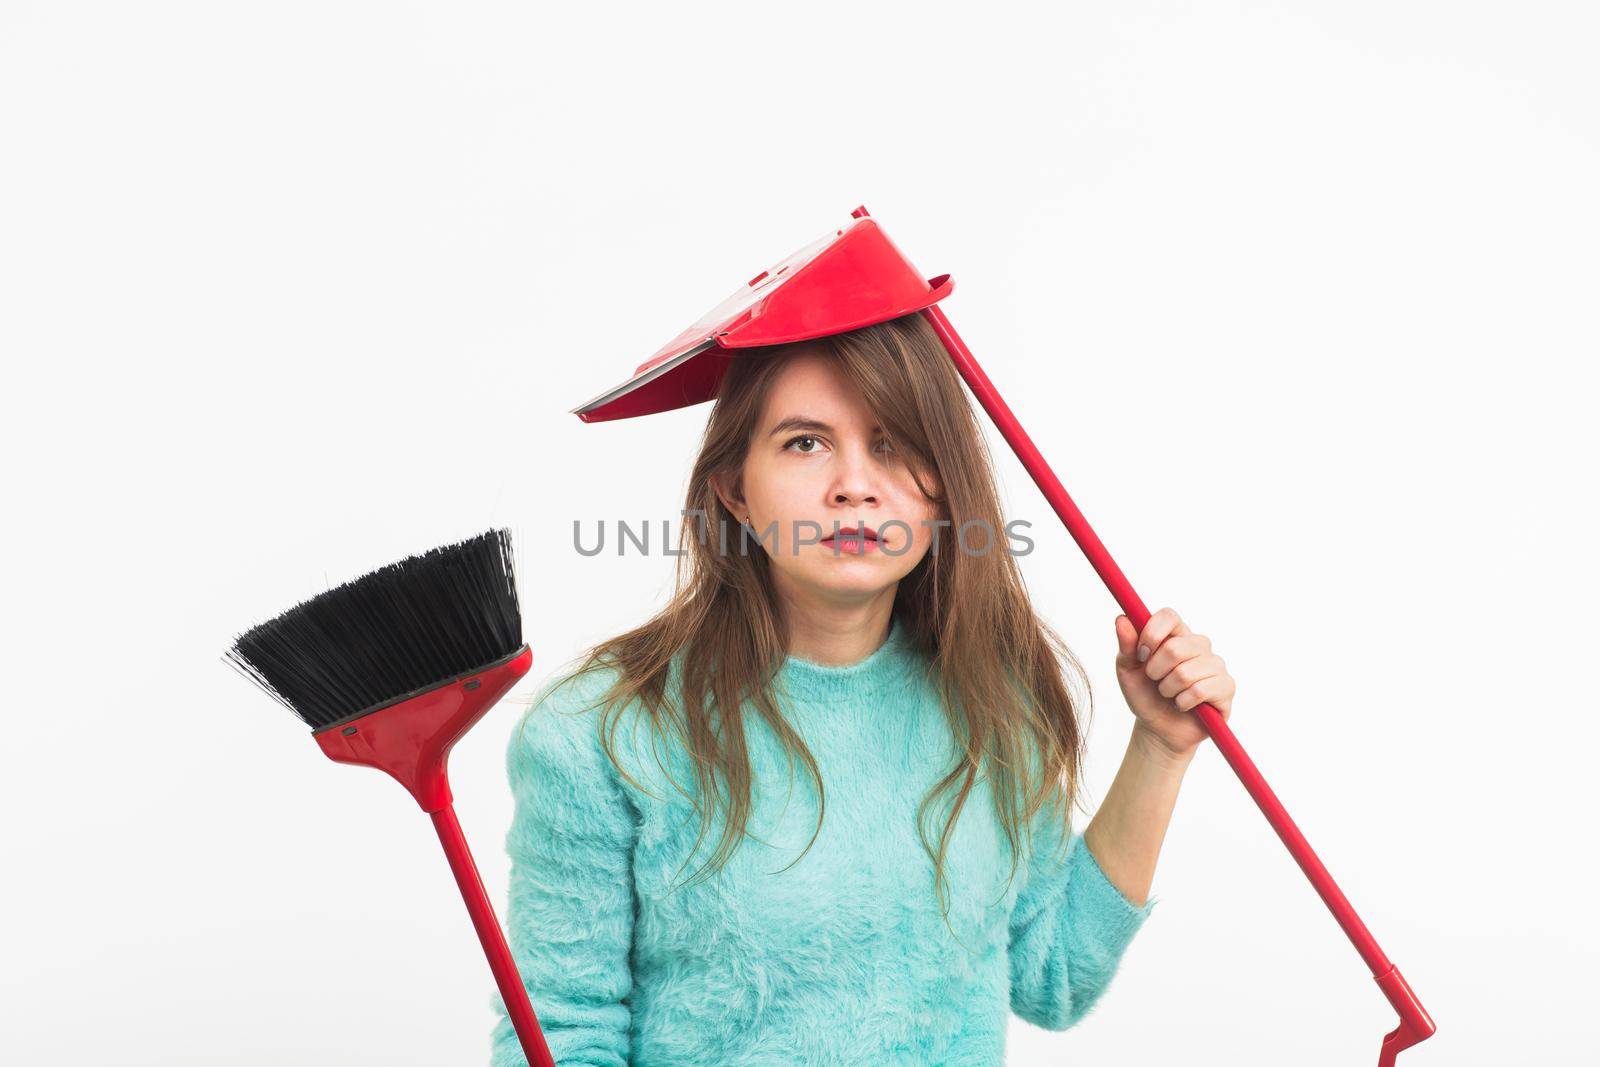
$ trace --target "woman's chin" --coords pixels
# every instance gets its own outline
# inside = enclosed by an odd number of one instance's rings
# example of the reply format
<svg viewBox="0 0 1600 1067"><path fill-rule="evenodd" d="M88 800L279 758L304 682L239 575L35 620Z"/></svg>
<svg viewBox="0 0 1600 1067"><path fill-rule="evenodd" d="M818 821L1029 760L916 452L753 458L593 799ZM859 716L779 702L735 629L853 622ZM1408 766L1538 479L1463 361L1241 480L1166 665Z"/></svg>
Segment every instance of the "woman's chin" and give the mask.
<svg viewBox="0 0 1600 1067"><path fill-rule="evenodd" d="M802 582L822 592L846 595L874 594L894 586L900 576L896 568L884 565L893 561L871 558L833 558L830 553L828 558L821 561L819 566L802 568L804 573L795 576Z"/></svg>

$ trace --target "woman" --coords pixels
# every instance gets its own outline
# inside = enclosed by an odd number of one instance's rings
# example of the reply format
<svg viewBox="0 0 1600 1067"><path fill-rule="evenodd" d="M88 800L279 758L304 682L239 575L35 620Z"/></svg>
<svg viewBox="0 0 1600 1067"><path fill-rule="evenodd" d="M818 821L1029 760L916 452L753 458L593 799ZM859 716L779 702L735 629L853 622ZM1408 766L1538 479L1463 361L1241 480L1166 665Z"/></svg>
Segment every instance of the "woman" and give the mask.
<svg viewBox="0 0 1600 1067"><path fill-rule="evenodd" d="M510 940L553 1055L564 1065L1000 1064L1009 1012L1048 1030L1066 1030L1094 1006L1154 903L1146 898L1185 767L1206 735L1189 710L1207 699L1227 716L1235 684L1205 639L1164 608L1140 632L1117 616L1117 679L1136 721L1121 769L1083 834L1068 827L1079 781L1088 682L1074 656L1034 614L1010 548L986 449L956 372L924 317L914 314L857 331L740 355L723 379L690 480L676 594L648 623L590 649L577 669L543 688L512 737L507 766L517 805L511 833ZM500 1000L492 1064L525 1064Z"/></svg>

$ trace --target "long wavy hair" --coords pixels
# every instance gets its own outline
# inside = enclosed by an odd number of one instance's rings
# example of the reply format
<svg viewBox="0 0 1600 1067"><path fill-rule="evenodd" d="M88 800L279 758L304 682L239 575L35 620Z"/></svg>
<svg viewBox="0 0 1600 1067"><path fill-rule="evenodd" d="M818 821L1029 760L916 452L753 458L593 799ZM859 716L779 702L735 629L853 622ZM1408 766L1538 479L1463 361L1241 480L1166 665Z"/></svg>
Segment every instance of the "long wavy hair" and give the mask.
<svg viewBox="0 0 1600 1067"><path fill-rule="evenodd" d="M989 773L996 814L1011 849L1011 879L1017 871L1020 833L1048 803L1065 828L1078 795L1089 684L1082 666L1058 635L1035 615L1014 557L1002 546L988 552L930 551L898 585L894 611L935 682L959 757L918 808L918 835L935 866L935 893L949 918L944 862L955 825L980 774ZM696 854L722 807L727 810L719 846L696 879L721 869L744 838L751 808L752 774L744 722L746 701L767 722L791 759L805 765L817 790L819 817L808 851L825 817L824 784L814 758L782 713L772 687L790 646L765 550L718 551L722 539L686 522L680 534L675 590L668 604L644 624L587 648L563 679L613 669L617 677L601 698L601 746L623 777L645 791L615 756L615 732L621 709L631 704L646 711L658 740L676 735L695 771L693 792L667 777L701 814ZM917 313L812 342L746 350L730 360L693 466L684 511L715 530L745 529L714 492L713 475L736 486L772 384L789 359L804 350L833 359L877 416L893 453L909 464L915 482L956 530L976 519L997 539L1004 528L990 454L954 367L927 319ZM941 797L954 793L954 805L934 846L925 819ZM678 701L669 698L668 680L675 657L680 661Z"/></svg>

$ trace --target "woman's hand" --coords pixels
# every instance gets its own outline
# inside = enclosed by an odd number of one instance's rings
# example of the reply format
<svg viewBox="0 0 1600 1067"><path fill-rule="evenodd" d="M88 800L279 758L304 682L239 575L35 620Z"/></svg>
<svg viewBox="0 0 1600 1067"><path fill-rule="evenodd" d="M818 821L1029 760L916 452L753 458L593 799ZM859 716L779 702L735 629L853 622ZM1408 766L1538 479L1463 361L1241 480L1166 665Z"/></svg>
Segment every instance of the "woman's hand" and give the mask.
<svg viewBox="0 0 1600 1067"><path fill-rule="evenodd" d="M1119 652L1115 662L1118 680L1126 701L1137 720L1135 733L1159 746L1159 751L1179 759L1188 759L1208 735L1191 710L1203 702L1211 703L1227 721L1236 687L1221 658L1212 652L1209 638L1191 632L1172 608L1162 608L1151 616L1142 633L1137 633L1127 615L1119 615L1115 622Z"/></svg>

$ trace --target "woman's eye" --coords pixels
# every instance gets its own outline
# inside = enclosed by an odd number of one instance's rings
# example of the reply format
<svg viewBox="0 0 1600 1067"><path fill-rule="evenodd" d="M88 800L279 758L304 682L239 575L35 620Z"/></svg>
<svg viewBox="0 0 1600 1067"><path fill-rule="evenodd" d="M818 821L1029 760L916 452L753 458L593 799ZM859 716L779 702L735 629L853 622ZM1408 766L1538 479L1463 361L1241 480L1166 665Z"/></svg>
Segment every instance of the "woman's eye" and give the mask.
<svg viewBox="0 0 1600 1067"><path fill-rule="evenodd" d="M821 440L814 435L802 434L788 440L785 445L785 450L793 450L803 454L812 454L819 450ZM877 446L880 451L891 453L895 451L891 443L886 439L879 439ZM802 442L811 442L814 447L807 447L795 448Z"/></svg>
<svg viewBox="0 0 1600 1067"><path fill-rule="evenodd" d="M791 439L786 445L786 449L791 448L800 441L810 441L815 443L818 439L812 435L807 434L797 436ZM816 449L800 449L801 454L809 454Z"/></svg>

